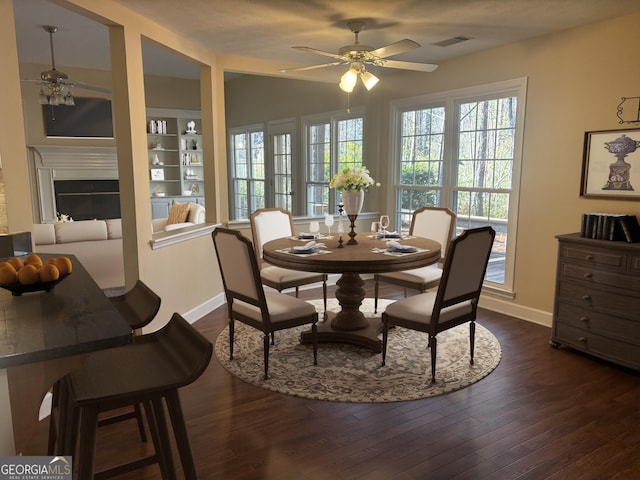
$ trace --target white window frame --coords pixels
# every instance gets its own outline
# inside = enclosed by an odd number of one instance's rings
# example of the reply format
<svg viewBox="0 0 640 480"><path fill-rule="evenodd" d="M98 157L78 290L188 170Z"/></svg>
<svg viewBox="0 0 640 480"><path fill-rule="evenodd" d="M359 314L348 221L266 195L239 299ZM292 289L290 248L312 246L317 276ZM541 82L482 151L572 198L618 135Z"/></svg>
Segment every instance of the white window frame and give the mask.
<svg viewBox="0 0 640 480"><path fill-rule="evenodd" d="M306 216L312 216L308 211L307 193L309 182L308 174L309 168L309 127L323 123L330 125L330 174L326 185L338 170L338 122L358 118L362 118L362 162L366 156L366 116L364 107L355 107L349 112L339 111L302 117L302 134L303 151L302 156L304 164L304 211ZM330 189L327 211L329 213L337 211L337 193L332 195Z"/></svg>
<svg viewBox="0 0 640 480"><path fill-rule="evenodd" d="M441 206L445 206L453 209L453 193L457 170L456 160L458 148L457 139L458 129L455 124L460 104L464 103L496 98L496 96L515 96L518 100L516 115L516 121L512 179L509 202L509 215L507 231L507 245L505 255L505 275L503 285L485 280L485 289L510 298L515 298L514 283L515 261L522 160L524 127L526 106L527 78L518 78L501 82L403 99L391 102L390 110L390 156L392 160L389 165L388 177L394 180L394 193L389 198L390 204L388 211L398 211L396 190L401 187L398 167L400 159L402 112L410 110L417 110L445 106L445 122L443 186L441 190Z"/></svg>
<svg viewBox="0 0 640 480"><path fill-rule="evenodd" d="M241 134L246 134L250 139L251 133L259 132L263 132L264 152L265 157L267 154L267 146L268 138L263 124L254 124L249 126L230 128L228 132L228 188L230 193L229 198L229 209L230 217L234 220L248 220L248 218L236 218L236 193L234 182L236 178L235 173L234 136ZM265 176L264 180L265 198L265 203L267 199L268 178L267 159L265 158ZM248 163L247 168L251 171L250 160L250 148L247 155ZM249 197L248 200L248 216L252 210Z"/></svg>

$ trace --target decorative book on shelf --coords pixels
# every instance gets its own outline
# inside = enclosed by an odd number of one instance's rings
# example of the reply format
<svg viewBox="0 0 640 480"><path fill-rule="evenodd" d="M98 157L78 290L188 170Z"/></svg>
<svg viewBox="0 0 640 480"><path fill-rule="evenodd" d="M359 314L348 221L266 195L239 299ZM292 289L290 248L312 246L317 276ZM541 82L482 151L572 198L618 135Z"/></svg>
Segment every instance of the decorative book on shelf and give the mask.
<svg viewBox="0 0 640 480"><path fill-rule="evenodd" d="M620 241L625 241L631 243L640 242L640 225L636 216L634 215L600 213L584 213L582 216L580 235L583 237L603 240Z"/></svg>

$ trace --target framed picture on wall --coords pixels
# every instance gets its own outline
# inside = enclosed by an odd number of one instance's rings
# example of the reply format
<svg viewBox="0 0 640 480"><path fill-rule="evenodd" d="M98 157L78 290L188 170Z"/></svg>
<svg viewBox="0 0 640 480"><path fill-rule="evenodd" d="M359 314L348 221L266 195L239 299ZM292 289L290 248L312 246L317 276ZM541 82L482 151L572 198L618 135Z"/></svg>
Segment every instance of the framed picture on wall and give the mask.
<svg viewBox="0 0 640 480"><path fill-rule="evenodd" d="M160 168L158 169L153 169L153 167L150 171L151 179L153 181L164 181L164 170Z"/></svg>
<svg viewBox="0 0 640 480"><path fill-rule="evenodd" d="M623 129L621 130L595 131L585 133L583 162L580 194L584 197L626 199L640 199L640 129Z"/></svg>

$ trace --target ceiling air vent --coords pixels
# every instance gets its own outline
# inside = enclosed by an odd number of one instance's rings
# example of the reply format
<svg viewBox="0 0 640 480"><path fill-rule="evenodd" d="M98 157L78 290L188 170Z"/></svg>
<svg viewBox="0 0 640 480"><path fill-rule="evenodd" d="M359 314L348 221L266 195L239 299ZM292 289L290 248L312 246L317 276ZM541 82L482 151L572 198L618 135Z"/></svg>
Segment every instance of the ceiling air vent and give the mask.
<svg viewBox="0 0 640 480"><path fill-rule="evenodd" d="M450 46L459 43L474 39L472 38L474 37L462 36L457 36L449 39L443 40L439 42L434 43L433 45L444 47Z"/></svg>

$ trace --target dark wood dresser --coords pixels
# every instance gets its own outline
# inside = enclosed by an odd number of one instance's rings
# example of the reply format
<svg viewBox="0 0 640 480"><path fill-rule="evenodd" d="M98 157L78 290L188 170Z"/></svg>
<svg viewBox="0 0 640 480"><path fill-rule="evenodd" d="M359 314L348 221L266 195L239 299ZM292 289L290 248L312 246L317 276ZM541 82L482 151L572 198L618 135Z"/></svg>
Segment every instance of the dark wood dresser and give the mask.
<svg viewBox="0 0 640 480"><path fill-rule="evenodd" d="M556 286L551 342L553 346L565 345L589 354L640 371L640 243L587 239L575 233L557 236L559 244Z"/></svg>

